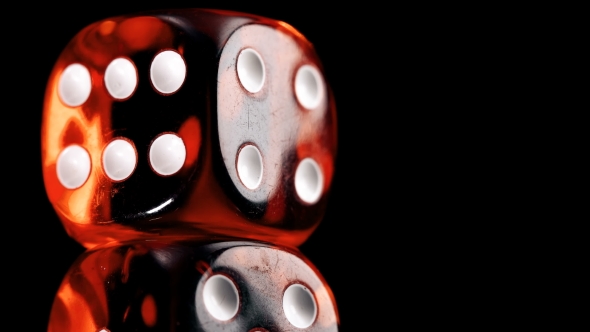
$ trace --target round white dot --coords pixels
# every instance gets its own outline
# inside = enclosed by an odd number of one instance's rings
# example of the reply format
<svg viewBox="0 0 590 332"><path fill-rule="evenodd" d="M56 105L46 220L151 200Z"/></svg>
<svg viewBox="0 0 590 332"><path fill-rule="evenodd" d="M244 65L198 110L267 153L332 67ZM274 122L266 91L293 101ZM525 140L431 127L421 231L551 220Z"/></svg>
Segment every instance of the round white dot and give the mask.
<svg viewBox="0 0 590 332"><path fill-rule="evenodd" d="M72 145L67 147L59 154L56 167L58 179L63 186L68 189L75 189L81 187L86 181L90 173L91 163L90 157L87 151L79 145Z"/></svg>
<svg viewBox="0 0 590 332"><path fill-rule="evenodd" d="M117 139L110 142L104 150L102 161L105 172L109 178L115 181L120 181L129 177L135 169L137 160L136 152L132 144L123 139Z"/></svg>
<svg viewBox="0 0 590 332"><path fill-rule="evenodd" d="M108 66L105 72L104 81L105 79L105 85L110 95L116 99L126 99L134 92L137 85L137 72L135 66L130 60L123 58L116 58Z"/></svg>
<svg viewBox="0 0 590 332"><path fill-rule="evenodd" d="M155 172L161 175L171 175L179 171L183 165L186 157L186 148L181 138L173 134L163 134L154 140L149 149L149 159L151 166Z"/></svg>
<svg viewBox="0 0 590 332"><path fill-rule="evenodd" d="M312 109L318 106L320 103L324 94L324 87L322 77L318 70L314 67L310 65L302 65L297 72L295 80L295 93L298 100L302 106L308 109Z"/></svg>
<svg viewBox="0 0 590 332"><path fill-rule="evenodd" d="M261 56L254 50L249 48L244 50L239 54L237 62L237 71L238 77L243 87L250 92L253 93L260 91L265 81L265 68Z"/></svg>
<svg viewBox="0 0 590 332"><path fill-rule="evenodd" d="M290 285L285 292L283 298L283 309L286 316L290 323L296 327L301 328L307 328L315 321L317 314L317 306L313 295L309 289L302 285L298 284Z"/></svg>
<svg viewBox="0 0 590 332"><path fill-rule="evenodd" d="M150 70L150 78L155 89L164 94L170 94L176 92L182 85L186 76L186 65L181 55L174 51L164 51L158 54L153 60Z"/></svg>
<svg viewBox="0 0 590 332"><path fill-rule="evenodd" d="M239 152L237 160L237 173L242 183L249 189L254 189L258 187L261 181L263 172L262 156L257 148L253 145L245 145Z"/></svg>
<svg viewBox="0 0 590 332"><path fill-rule="evenodd" d="M306 158L301 161L297 168L295 175L295 189L300 199L307 203L312 204L316 202L320 197L323 187L323 175L319 166L312 158Z"/></svg>
<svg viewBox="0 0 590 332"><path fill-rule="evenodd" d="M70 65L63 71L59 80L58 91L59 96L63 103L69 106L74 107L82 105L89 97L91 90L91 77L87 68L80 64L76 63Z"/></svg>
<svg viewBox="0 0 590 332"><path fill-rule="evenodd" d="M228 277L221 275L215 275L206 280L203 290L203 301L208 312L215 318L219 320L224 321L231 319L237 314L239 307L239 294L237 289L233 282Z"/></svg>

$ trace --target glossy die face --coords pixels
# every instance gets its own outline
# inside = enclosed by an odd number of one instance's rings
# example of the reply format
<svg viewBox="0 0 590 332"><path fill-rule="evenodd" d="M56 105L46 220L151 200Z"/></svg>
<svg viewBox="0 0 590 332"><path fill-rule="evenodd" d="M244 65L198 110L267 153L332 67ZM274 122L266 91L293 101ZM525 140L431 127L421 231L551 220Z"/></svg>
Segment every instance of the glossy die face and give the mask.
<svg viewBox="0 0 590 332"><path fill-rule="evenodd" d="M170 244L144 241L94 250L86 253L76 261L62 282L52 308L48 332L89 331L233 331L337 331L339 323L337 309L330 289L316 269L300 253L286 251L280 248L252 242L224 242L213 244L198 244L182 243Z"/></svg>
<svg viewBox="0 0 590 332"><path fill-rule="evenodd" d="M89 26L76 35L58 58L47 85L42 128L42 156L45 185L49 198L70 236L88 248L104 242L159 236L207 237L219 235L268 241L288 245L298 245L306 239L323 217L328 189L332 178L336 139L335 107L318 59L310 43L291 27L284 23L238 13L201 10L181 10L107 19Z"/></svg>

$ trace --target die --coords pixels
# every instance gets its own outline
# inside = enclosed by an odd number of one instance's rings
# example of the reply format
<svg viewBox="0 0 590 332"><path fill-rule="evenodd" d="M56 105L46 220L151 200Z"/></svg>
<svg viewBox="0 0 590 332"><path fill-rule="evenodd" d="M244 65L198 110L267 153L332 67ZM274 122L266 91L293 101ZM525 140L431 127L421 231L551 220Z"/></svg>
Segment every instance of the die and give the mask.
<svg viewBox="0 0 590 332"><path fill-rule="evenodd" d="M87 248L113 241L120 242L158 237L203 239L228 238L259 240L292 247L305 241L322 219L332 178L336 147L336 108L330 89L322 74L322 66L310 42L287 23L246 14L215 10L185 9L152 12L106 19L87 26L72 39L57 60L49 78L44 105L42 125L42 152L43 174L47 194L68 234Z"/></svg>
<svg viewBox="0 0 590 332"><path fill-rule="evenodd" d="M337 331L339 323L338 314L332 293L317 269L299 251L258 242L234 241L211 243L184 241L165 243L154 241L139 241L118 245L100 246L83 254L73 265L61 284L50 315L48 332L91 331L164 331L168 332L191 331L246 331L259 332L300 330L311 331Z"/></svg>

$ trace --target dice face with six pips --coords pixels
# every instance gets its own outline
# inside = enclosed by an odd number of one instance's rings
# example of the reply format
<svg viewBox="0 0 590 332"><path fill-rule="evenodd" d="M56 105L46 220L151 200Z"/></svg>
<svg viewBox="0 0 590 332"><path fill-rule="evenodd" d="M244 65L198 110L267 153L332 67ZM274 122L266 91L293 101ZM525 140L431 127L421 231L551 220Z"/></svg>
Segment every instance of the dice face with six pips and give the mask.
<svg viewBox="0 0 590 332"><path fill-rule="evenodd" d="M322 218L332 177L336 145L335 106L320 63L310 43L294 29L285 23L244 14L197 9L158 12L106 19L86 27L75 36L59 57L50 76L45 98L42 129L42 155L44 179L49 198L70 236L89 248L101 243L159 236L205 238L220 236L266 241L291 246L299 245L310 235Z"/></svg>

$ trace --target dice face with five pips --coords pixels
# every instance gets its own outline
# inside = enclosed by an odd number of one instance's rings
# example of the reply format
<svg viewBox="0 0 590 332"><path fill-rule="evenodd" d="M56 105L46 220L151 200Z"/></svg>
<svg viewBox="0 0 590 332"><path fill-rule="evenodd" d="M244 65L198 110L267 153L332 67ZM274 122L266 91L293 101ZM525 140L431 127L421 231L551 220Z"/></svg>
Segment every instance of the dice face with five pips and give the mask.
<svg viewBox="0 0 590 332"><path fill-rule="evenodd" d="M86 247L113 240L121 241L152 236L202 236L223 235L295 246L305 241L323 217L332 176L336 145L335 107L319 61L310 43L293 28L285 23L243 14L204 10L186 10L111 18L90 25L75 36L59 57L50 78L45 99L42 130L42 153L44 177L48 195L69 234Z"/></svg>

